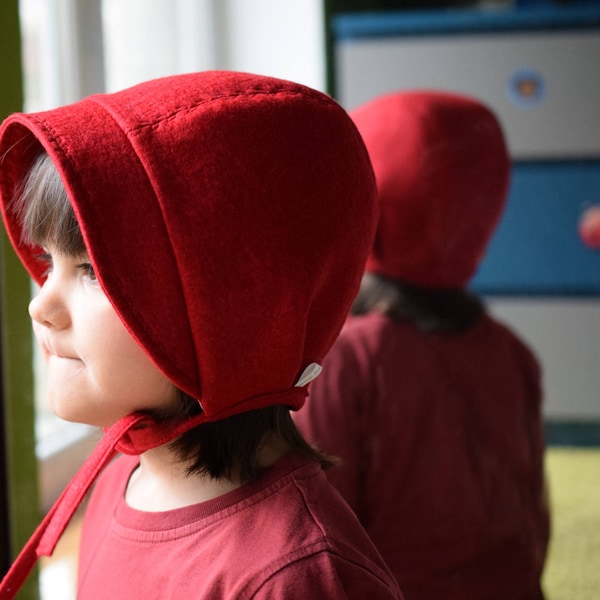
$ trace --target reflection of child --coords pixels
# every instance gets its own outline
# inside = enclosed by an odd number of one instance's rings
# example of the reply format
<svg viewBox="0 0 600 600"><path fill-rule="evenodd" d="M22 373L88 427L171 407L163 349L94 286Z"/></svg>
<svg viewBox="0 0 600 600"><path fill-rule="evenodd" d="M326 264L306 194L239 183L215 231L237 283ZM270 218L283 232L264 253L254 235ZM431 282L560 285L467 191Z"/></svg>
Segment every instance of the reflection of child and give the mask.
<svg viewBox="0 0 600 600"><path fill-rule="evenodd" d="M541 599L540 579L548 541L548 514L544 493L540 374L536 359L514 334L487 314L480 301L465 289L479 262L504 205L509 177L509 161L499 124L486 107L467 97L433 92L407 92L381 97L357 109L352 115L370 152L378 184L381 216L366 273L350 319L326 360L321 377L311 384L309 401L295 416L302 432L323 449L342 458L342 464L327 474L358 514L407 596L414 599Z"/></svg>
<svg viewBox="0 0 600 600"><path fill-rule="evenodd" d="M42 553L50 550L78 499L116 447L128 454L112 463L98 481L86 514L79 569L78 598L402 598L396 583L357 520L325 478L321 466L329 462L300 437L288 412L303 405L307 383L319 373L319 364L338 333L357 288L374 230L374 179L364 146L347 114L327 96L293 83L248 74L210 72L155 80L115 94L93 96L74 105L39 114L10 116L0 131L2 209L9 234L24 264L42 288L30 307L35 333L48 363L50 404L58 416L107 428L101 450L95 454L31 543ZM12 597L33 561L29 547L3 583L1 597Z"/></svg>

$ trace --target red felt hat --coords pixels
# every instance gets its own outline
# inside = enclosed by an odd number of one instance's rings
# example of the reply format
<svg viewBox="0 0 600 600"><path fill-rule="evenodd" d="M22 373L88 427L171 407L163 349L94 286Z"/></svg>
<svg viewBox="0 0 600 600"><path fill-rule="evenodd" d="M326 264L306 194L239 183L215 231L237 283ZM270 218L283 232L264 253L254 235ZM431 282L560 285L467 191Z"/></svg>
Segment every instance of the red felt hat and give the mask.
<svg viewBox="0 0 600 600"><path fill-rule="evenodd" d="M376 217L375 180L364 144L347 113L327 95L293 83L260 76L229 72L206 72L154 80L114 94L92 96L70 106L36 114L12 114L0 127L0 206L12 244L36 282L43 283L44 271L34 256L41 250L23 245L19 225L10 209L10 201L42 146L56 164L77 217L98 279L126 327L163 373L204 408L201 415L176 424L157 423L144 414L127 415L111 427L40 524L0 584L0 599L13 599L39 556L51 554L64 528L97 475L118 450L135 454L169 441L199 423L274 404L298 408L303 404L307 385L339 331L356 292L373 237Z"/></svg>
<svg viewBox="0 0 600 600"><path fill-rule="evenodd" d="M367 266L367 270L420 286L440 289L464 287L474 274L501 214L507 197L510 174L510 162L502 130L493 113L479 101L462 95L431 91L411 91L382 96L354 110L351 114L367 146L376 176L379 195L380 217L374 245Z"/></svg>
<svg viewBox="0 0 600 600"><path fill-rule="evenodd" d="M57 166L78 219L97 277L128 330L170 380L201 403L204 420L214 420L247 410L282 403L298 409L304 401L305 390L294 386L310 363L320 363L339 332L358 285L373 236L376 210L374 177L362 140L347 113L329 96L294 83L255 75L230 72L207 72L156 79L116 93L92 96L72 105L36 114L13 114L0 128L0 192L3 216L14 247L35 280L42 284L45 274L34 256L39 250L21 244L19 226L7 206L41 145Z"/></svg>

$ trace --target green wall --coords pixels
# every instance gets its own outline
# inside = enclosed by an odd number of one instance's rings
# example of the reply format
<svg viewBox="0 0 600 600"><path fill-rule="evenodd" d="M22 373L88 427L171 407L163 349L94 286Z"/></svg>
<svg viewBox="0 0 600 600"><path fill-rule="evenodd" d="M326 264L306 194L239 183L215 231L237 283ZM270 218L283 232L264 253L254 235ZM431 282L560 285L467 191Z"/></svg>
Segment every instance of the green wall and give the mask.
<svg viewBox="0 0 600 600"><path fill-rule="evenodd" d="M2 226L0 237L0 330L2 334L2 357L1 366L3 429L2 433L5 468L6 486L2 491L8 516L2 542L5 552L8 544L11 559L15 557L39 522L38 477L35 449L31 326L27 311L30 294L29 278L12 250ZM18 0L1 0L0 5L0 110L0 120L12 112L21 110L23 105L23 91L20 36L18 14ZM39 598L36 577L31 577L18 597L23 600Z"/></svg>

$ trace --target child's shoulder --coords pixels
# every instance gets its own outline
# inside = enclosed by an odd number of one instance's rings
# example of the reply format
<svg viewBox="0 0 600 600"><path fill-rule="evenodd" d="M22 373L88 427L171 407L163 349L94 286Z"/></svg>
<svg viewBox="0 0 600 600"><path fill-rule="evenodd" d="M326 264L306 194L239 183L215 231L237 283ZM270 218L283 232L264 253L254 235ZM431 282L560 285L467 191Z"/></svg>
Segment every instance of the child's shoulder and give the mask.
<svg viewBox="0 0 600 600"><path fill-rule="evenodd" d="M386 315L374 311L366 314L350 317L344 325L334 345L333 350L328 356L333 361L333 356L337 355L352 364L353 357L363 356L375 360L383 354L396 352L395 347L409 346L413 348L422 345L424 335L413 324L407 321L397 321Z"/></svg>
<svg viewBox="0 0 600 600"><path fill-rule="evenodd" d="M265 471L258 480L205 503L164 513L143 515L123 507L123 491L138 459L130 457L119 457L105 471L92 498L95 516L86 538L87 548L83 568L92 569L99 560L93 551L100 531L104 540L101 550L106 561L114 565L114 556L131 556L132 544L144 545L150 555L146 564L154 564L153 578L160 578L162 569L154 563L176 546L177 557L186 556L186 561L169 564L169 577L187 581L191 573L185 572L186 565L196 565L194 584L199 589L221 586L223 597L277 597L276 590L298 586L300 577L310 597L339 597L341 582L350 579L386 590L381 598L397 598L394 582L355 516L327 480L319 464L290 453ZM336 583L329 596L321 594L332 581ZM212 565L208 573L204 567Z"/></svg>
<svg viewBox="0 0 600 600"><path fill-rule="evenodd" d="M283 458L272 473L266 476L272 478L253 499L263 496L258 502L252 501L252 509L240 518L245 522L241 528L238 522L234 531L245 531L243 539L238 539L236 544L245 544L248 540L252 547L263 547L257 580L263 580L261 593L277 590L284 583L298 587L308 573L313 573L312 581L302 582L313 597L324 590L323 586L326 581L354 580L358 587L365 582L379 591L372 598L397 597L395 583L357 518L326 478L320 465L295 456ZM335 598L343 590L334 586L330 591ZM264 578L265 573L271 573L276 568L277 576ZM227 539L236 538L233 530ZM255 557L253 568L258 567ZM250 546L247 554L253 555ZM347 597L362 597L352 594Z"/></svg>

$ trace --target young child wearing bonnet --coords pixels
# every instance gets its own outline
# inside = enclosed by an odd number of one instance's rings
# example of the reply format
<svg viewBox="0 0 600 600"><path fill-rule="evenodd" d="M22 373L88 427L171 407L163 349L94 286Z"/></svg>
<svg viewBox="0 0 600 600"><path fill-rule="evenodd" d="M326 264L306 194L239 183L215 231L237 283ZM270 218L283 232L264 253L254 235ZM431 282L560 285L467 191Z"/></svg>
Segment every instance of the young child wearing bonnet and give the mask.
<svg viewBox="0 0 600 600"><path fill-rule="evenodd" d="M0 128L0 200L5 225L15 250L40 289L29 308L36 337L48 365L48 399L54 413L65 419L104 427L104 437L27 544L0 585L0 598L13 598L39 555L50 554L70 517L93 483L83 528L78 575L78 598L269 598L403 598L395 580L359 522L323 474L330 461L301 438L289 414L304 404L308 388L341 328L358 287L376 227L375 182L367 152L352 120L334 100L319 92L291 82L250 74L216 71L156 79L116 93L91 96L75 104L40 113L9 115Z"/></svg>

